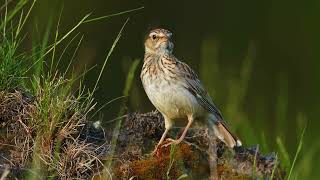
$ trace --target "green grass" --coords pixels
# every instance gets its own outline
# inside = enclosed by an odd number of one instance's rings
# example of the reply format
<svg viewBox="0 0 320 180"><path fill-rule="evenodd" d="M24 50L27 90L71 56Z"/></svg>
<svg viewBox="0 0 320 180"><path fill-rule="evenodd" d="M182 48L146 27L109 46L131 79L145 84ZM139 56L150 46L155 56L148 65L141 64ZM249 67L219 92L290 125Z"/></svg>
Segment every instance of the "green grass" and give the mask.
<svg viewBox="0 0 320 180"><path fill-rule="evenodd" d="M222 106L218 104L231 127L241 139L245 146L253 146L259 143L259 151L268 153L273 151L277 153L277 160L280 164L276 166L284 169L287 175L284 179L301 179L297 177L303 177L303 179L314 179L317 172L314 172L312 157L314 157L319 148L316 144L310 147L305 148L306 144L304 137L305 129L302 130L302 134L293 129L288 129L295 126L288 125L288 108L289 104L288 93L288 77L282 74L278 79L278 88L274 89L277 95L274 112L275 112L276 121L272 121L272 129L270 132L270 120L265 117L270 117L266 111L263 102L257 105L255 110L257 115L253 120L248 117L248 113L244 113L245 108L248 104L246 101L246 96L252 96L248 91L249 82L253 76L253 65L256 60L256 47L254 43L249 44L247 54L241 61L240 71L236 72L228 70L234 74L227 74L220 65L219 58L219 41L209 37L202 42L201 60L199 70L200 77L206 87L211 95L216 98L214 101L223 102ZM290 131L290 138L297 139L298 146L294 155L289 150L288 143L286 143L288 132ZM305 127L308 119L301 113L297 113L296 122ZM289 119L290 123L295 123L295 119ZM314 141L319 140L316 136ZM309 149L305 153L304 149ZM256 172L253 169L253 174ZM258 99L261 97L255 97Z"/></svg>
<svg viewBox="0 0 320 180"><path fill-rule="evenodd" d="M119 40L128 20L124 23L107 54L96 80L95 84L91 91L87 90L82 80L91 67L78 74L74 73L72 69L73 63L80 46L83 42L84 36L78 33L79 27L102 20L136 11L143 9L142 7L105 16L95 17L90 13L84 16L66 32L60 32L61 21L55 26L51 17L42 36L32 34L37 41L32 41L31 52L18 50L25 39L24 28L29 21L32 10L37 1L20 0L9 10L6 5L1 7L2 18L0 25L0 91L22 90L28 92L37 97L35 105L37 110L30 122L35 128L36 133L34 153L31 159L29 172L26 176L30 179L43 175L52 177L58 174L54 166L60 159L60 150L61 143L60 139L55 139L51 164L45 158L38 155L44 150L41 142L51 140L57 131L66 128L70 119L64 119L65 113L71 109L82 114L90 114L90 119L94 118L103 108L115 100L122 99L123 102L118 114L120 118L116 122L112 144L112 152L114 150L123 116L126 112L124 105L128 100L123 98L129 97L139 60L133 62L129 71L123 92L123 96L110 101L99 107L94 111L95 102L93 98L110 59L112 53ZM248 45L247 55L243 58L239 72L233 72L237 75L229 75L223 71L219 59L219 41L209 37L202 42L200 69L199 75L212 96L216 97L215 101L224 103L221 109L231 127L247 146L259 143L262 152L276 151L277 155L278 166L284 168L287 172L286 179L312 179L318 174L314 166L314 160L320 148L320 143L312 143L304 138L307 118L301 119L298 112L295 119L288 121L289 98L288 94L289 88L288 76L284 74L279 75L274 90L276 95L274 110L275 114L274 129L270 132L269 120L264 101L257 102L256 115L254 119L245 113L246 97L251 96L248 91L251 78L254 77L253 70L253 64L257 61L256 52L256 45L252 43ZM60 63L66 61L65 52L74 51L64 72L59 72ZM297 139L298 146L293 154L288 144L288 131L290 131L290 138ZM301 134L300 129L294 130L287 128L287 122L298 123L304 127ZM103 163L107 168L112 163L112 159ZM105 176L110 176L106 168ZM75 49L70 48L75 44ZM316 137L312 141L318 141ZM73 124L77 124L76 120Z"/></svg>
<svg viewBox="0 0 320 180"><path fill-rule="evenodd" d="M256 148L255 155L254 156L253 163L252 176L254 180L256 177L257 168L256 170L257 163L257 155L259 151L259 144Z"/></svg>
<svg viewBox="0 0 320 180"><path fill-rule="evenodd" d="M278 159L278 155L276 155L276 158L274 167L272 171L272 173L269 179L272 180L274 178L275 174L275 170L278 168L279 164Z"/></svg>
<svg viewBox="0 0 320 180"><path fill-rule="evenodd" d="M0 55L0 91L7 91L18 90L24 92L30 92L34 98L32 106L33 110L27 114L29 120L23 123L27 132L32 132L25 140L25 144L17 144L23 146L32 143L32 147L28 147L27 151L33 152L25 157L25 164L18 165L28 167L24 176L28 179L37 179L40 177L47 177L52 180L66 172L61 167L66 162L62 163L64 156L66 145L62 148L62 144L68 141L79 143L73 136L84 123L90 119L86 119L96 105L93 98L93 95L97 88L99 82L108 60L115 47L128 20L125 22L108 53L97 79L96 83L92 91L87 90L83 84L82 79L91 68L79 74L75 74L71 70L72 63L80 46L83 41L83 36L79 37L76 32L81 25L115 16L121 15L142 9L143 7L105 16L89 19L91 13L86 15L76 24L65 33L61 33L59 28L60 24L61 14L56 27L52 43L50 39L52 21L49 21L43 37L38 38L39 41L32 41L33 46L31 51L18 54L20 44L24 40L21 36L23 29L37 0L33 0L30 4L28 0L20 0L14 9L8 10L6 5L5 10L4 18L1 22ZM73 54L65 71L62 74L58 69L66 51L70 51L69 45L77 41ZM86 168L91 171L91 166L92 159L88 158L89 161L80 163L78 168ZM134 71L139 62L135 60L133 72L129 73L127 84L129 87L132 80ZM87 145L79 148L79 154L87 155L93 152L81 150L91 145ZM103 162L97 157L91 157L103 166ZM58 47L67 40L67 45L60 51L61 47ZM73 174L67 174L70 179ZM27 8L26 14L22 10ZM128 88L125 93L128 97ZM75 148L80 144L74 144Z"/></svg>
<svg viewBox="0 0 320 180"><path fill-rule="evenodd" d="M111 142L111 151L110 151L112 155L114 154L120 130L122 123L122 119L124 118L120 118L122 117L126 114L125 103L126 105L126 101L125 99L122 103L122 106L119 111L118 115L119 119L117 120L115 125L113 129L113 134ZM125 83L125 87L123 93L123 97L127 97L129 96L129 92L132 86L133 78L135 77L135 73L139 64L140 60L137 59L133 61L129 70L127 78ZM110 167L109 168L112 166L113 158L111 158L106 161L106 167Z"/></svg>
<svg viewBox="0 0 320 180"><path fill-rule="evenodd" d="M294 167L296 163L296 161L301 151L304 139L305 129L306 131L306 125L301 134L301 135L297 149L295 154L294 159L291 165L289 173L287 179L290 180Z"/></svg>
<svg viewBox="0 0 320 180"><path fill-rule="evenodd" d="M291 162L288 151L287 150L283 142L279 136L276 139L276 140L278 147L279 153L281 154L282 160L282 166L287 169L290 167Z"/></svg>
<svg viewBox="0 0 320 180"><path fill-rule="evenodd" d="M176 149L176 145L171 145L170 148L170 159L168 168L166 174L166 180L170 180L170 172L175 161L174 154L175 156Z"/></svg>

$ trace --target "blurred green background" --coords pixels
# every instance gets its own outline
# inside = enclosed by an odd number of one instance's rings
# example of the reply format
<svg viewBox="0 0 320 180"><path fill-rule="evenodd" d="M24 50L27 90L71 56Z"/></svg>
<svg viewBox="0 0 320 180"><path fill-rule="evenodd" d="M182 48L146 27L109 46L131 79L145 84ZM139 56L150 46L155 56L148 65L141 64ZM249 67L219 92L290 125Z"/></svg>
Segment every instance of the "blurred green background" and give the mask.
<svg viewBox="0 0 320 180"><path fill-rule="evenodd" d="M92 12L91 18L119 12L143 6L144 9L108 19L89 23L81 26L80 31L84 38L74 64L75 71L82 72L86 66L90 67L97 64L96 68L89 72L85 80L86 86L92 89L108 51L127 17L130 19L118 44L108 62L95 96L100 106L114 98L122 96L128 71L133 60L140 59L140 65L135 76L128 100L128 111L146 112L154 109L144 93L139 76L144 52L143 41L145 35L151 28L158 27L166 28L172 31L175 45L175 55L180 59L186 62L196 71L234 131L236 132L246 146L252 146L258 144L262 152L276 151L284 167L289 169L293 161L303 129L306 125L306 129L301 153L298 157L293 174L296 179L317 179L320 175L317 170L320 165L320 159L318 155L320 151L319 119L320 115L320 70L320 28L319 24L320 12L320 1L294 1L290 0L274 1L235 0L187 1L124 0L120 1L112 0L89 0L65 1L59 0L51 1L39 0L36 4L29 22L25 31L26 36L23 47L29 50L32 46L32 39L40 39L48 26L52 22L51 38L54 38L56 25L61 14L59 29L61 33L66 32L72 27L86 14ZM121 101L117 101L104 108L100 115L94 118L106 121L116 118L121 105ZM73 50L66 54L72 56Z"/></svg>

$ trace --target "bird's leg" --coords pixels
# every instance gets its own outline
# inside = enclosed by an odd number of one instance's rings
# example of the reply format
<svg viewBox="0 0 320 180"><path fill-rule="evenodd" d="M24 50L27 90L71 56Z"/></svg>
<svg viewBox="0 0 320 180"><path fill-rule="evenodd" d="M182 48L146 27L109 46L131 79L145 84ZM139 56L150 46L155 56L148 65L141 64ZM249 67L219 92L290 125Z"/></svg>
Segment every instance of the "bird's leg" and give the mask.
<svg viewBox="0 0 320 180"><path fill-rule="evenodd" d="M162 135L162 136L160 140L151 154L154 155L157 151L160 146L164 141L166 137L167 134L172 127L172 122L165 116L164 115L165 123L165 131Z"/></svg>
<svg viewBox="0 0 320 180"><path fill-rule="evenodd" d="M160 140L151 154L152 154L152 155L156 153L159 147L163 142L169 130L170 129L165 129L165 131L162 135L162 136Z"/></svg>
<svg viewBox="0 0 320 180"><path fill-rule="evenodd" d="M192 124L193 120L194 120L193 116L188 116L188 123L183 132L181 136L176 140L168 139L170 142L163 145L164 146L166 147L172 144L179 144L185 137L188 130Z"/></svg>

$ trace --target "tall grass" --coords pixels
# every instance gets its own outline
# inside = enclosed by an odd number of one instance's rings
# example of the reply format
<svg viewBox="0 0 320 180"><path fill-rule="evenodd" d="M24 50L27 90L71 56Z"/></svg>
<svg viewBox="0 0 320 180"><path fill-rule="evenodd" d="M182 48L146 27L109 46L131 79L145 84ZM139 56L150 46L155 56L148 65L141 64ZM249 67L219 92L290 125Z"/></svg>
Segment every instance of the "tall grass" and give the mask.
<svg viewBox="0 0 320 180"><path fill-rule="evenodd" d="M137 59L133 61L129 70L127 78L125 83L125 87L123 91L123 96L126 97L128 96L132 85L133 79L135 76L136 71L140 60ZM118 138L120 131L120 130L122 123L122 119L124 118L120 118L116 123L113 129L113 134L111 142L111 152L112 156L115 152L115 150L117 143ZM123 101L122 104L122 106L119 111L118 116L119 117L123 117L123 116L126 112L125 106L126 102L127 101ZM113 158L110 158L110 159L106 161L106 166L110 168L112 166Z"/></svg>
<svg viewBox="0 0 320 180"><path fill-rule="evenodd" d="M170 172L175 161L174 154L175 156L176 149L176 145L171 145L170 148L170 159L168 168L166 174L166 180L170 180Z"/></svg>
<svg viewBox="0 0 320 180"><path fill-rule="evenodd" d="M5 91L12 90L30 91L35 98L34 105L34 109L30 115L30 120L24 126L30 128L35 136L29 137L34 146L27 150L33 152L31 157L27 157L29 169L25 175L27 179L37 179L43 177L47 177L53 179L59 176L67 176L61 169L62 151L61 147L63 139L73 139L73 134L77 133L79 129L87 119L88 116L95 106L93 95L97 87L108 60L121 35L123 29L128 20L125 22L108 53L97 79L96 83L92 91L86 90L81 81L77 81L87 73L87 71L81 74L73 74L73 72L69 72L73 60L81 44L83 37L79 38L75 33L81 25L115 16L121 15L142 9L143 7L105 16L89 19L91 13L86 15L67 32L61 33L59 29L60 21L60 17L56 28L52 44L50 35L52 21L49 21L44 35L39 42L32 42L33 47L31 52L17 53L22 40L21 35L23 29L36 2L35 0L29 5L27 0L22 0L17 3L16 7L8 12L6 5L5 10L4 18L1 22L0 55L0 89ZM62 73L58 71L59 64L64 57L64 54L70 44L77 39L79 39L66 71ZM63 42L69 40L69 42L60 54L58 48ZM88 159L88 163L79 164L79 167L90 168L92 159ZM28 5L27 14L23 11ZM93 157L94 160L100 161L97 157ZM72 76L67 77L68 74Z"/></svg>
<svg viewBox="0 0 320 180"><path fill-rule="evenodd" d="M91 18L92 12L82 17L72 28L65 32L60 32L59 23L52 34L53 21L49 20L44 35L39 38L41 40L32 42L33 46L31 52L19 52L19 48L24 39L23 30L30 20L32 10L37 1L17 0L13 9L8 10L6 5L2 6L0 10L3 15L0 24L0 89L5 91L20 90L29 91L38 98L35 105L39 111L35 113L31 122L35 126L38 135L35 139L34 153L28 175L29 180L43 176L56 176L55 167L48 166L50 160L55 164L59 160L61 143L59 139L55 141L54 146L53 158L48 160L39 154L45 150L41 143L51 140L57 129L62 130L68 122L64 118L66 111L72 110L87 114L92 111L96 105L93 98L112 53L120 38L128 19L124 24L108 52L98 75L92 91L86 90L81 79L87 73L75 74L71 71L73 61L84 38L76 32L80 26L87 25L96 21L102 20L136 11L143 9L142 7L105 16ZM279 75L277 84L279 88L275 88L277 96L274 108L275 116L272 133L267 133L268 125L266 117L265 105L261 97L257 97L256 118L251 120L244 111L246 104L246 96L250 96L248 89L250 80L253 76L253 65L257 60L255 43L249 43L247 54L241 61L241 66L237 76L228 76L221 69L219 58L220 47L218 41L213 38L209 37L203 41L201 52L202 56L200 64L200 76L211 95L223 105L220 106L226 119L232 128L241 138L245 145L250 145L260 143L260 147L263 152L276 151L278 155L280 167L284 167L288 171L287 179L297 178L312 179L314 174L318 174L312 163L320 148L320 143L314 143L307 148L303 148L307 143L303 138L306 132L304 128L301 134L291 133L293 137L298 139L298 145L295 154L290 154L286 139L289 129L286 129L288 120L289 95L288 97L289 83L287 74ZM139 62L135 60L130 68L123 92L123 97L127 97ZM59 72L59 66L64 58L64 54L72 43L76 43L76 47L65 72ZM114 152L121 123L121 119L116 122L112 144L112 152ZM93 118L105 105L103 105L91 114ZM119 112L119 118L126 112L123 107ZM62 52L58 50L63 43L67 43ZM111 166L112 160L105 162L106 167ZM14 2L8 0L5 4ZM307 119L301 119L302 124ZM54 37L49 36L54 33ZM313 141L317 141L316 137Z"/></svg>
<svg viewBox="0 0 320 180"><path fill-rule="evenodd" d="M4 7L5 9L4 18L1 22L0 27L1 34L0 43L1 44L0 49L0 60L1 58L0 67L0 90L7 90L11 89L24 88L26 75L25 71L27 67L27 61L31 58L27 56L29 55L23 53L19 54L17 52L19 46L23 38L20 37L21 30L24 26L36 1L33 2L28 10L26 15L21 14L21 15L18 19L18 23L15 27L11 21L24 6L28 2L25 0L20 0L12 11L8 11L6 4L8 4L7 0Z"/></svg>
<svg viewBox="0 0 320 180"><path fill-rule="evenodd" d="M306 125L302 132L299 142L294 158L292 163L290 169L287 179L290 180L292 173L298 157L301 151L304 139L303 140L306 128Z"/></svg>
<svg viewBox="0 0 320 180"><path fill-rule="evenodd" d="M284 73L279 76L277 84L279 88L275 88L277 96L274 109L276 121L271 121L265 117L270 117L265 109L263 102L257 104L256 109L250 114L257 114L256 119L250 119L245 111L248 104L246 101L246 96L253 96L248 92L250 78L254 76L252 67L255 61L257 61L256 52L256 47L254 42L249 43L247 54L244 59L238 59L242 62L238 72L233 72L236 76L227 74L222 70L227 68L220 66L219 56L220 48L219 41L211 37L206 37L202 44L201 53L201 58L199 72L201 79L216 102L219 102L223 105L218 104L226 120L230 125L232 130L235 130L245 146L259 145L261 152L268 152L273 151L277 152L277 167L284 168L287 173L286 179L301 179L299 177L306 179L315 179L314 174L318 174L313 170L311 157L314 157L320 146L314 144L310 147L307 147L308 151L304 152L303 150L306 144L303 138L305 133L305 127L302 131L302 134L295 134L296 131L288 128L288 122L295 123L294 119L288 120L288 106L289 98L288 94L289 90L288 78ZM298 146L294 155L288 151L288 145L286 142L290 130L290 138L298 138ZM305 126L307 120L303 115L301 118L301 113L297 113L296 121ZM269 126L269 122L272 122L272 131L268 131ZM259 102L260 97L256 97L256 101Z"/></svg>

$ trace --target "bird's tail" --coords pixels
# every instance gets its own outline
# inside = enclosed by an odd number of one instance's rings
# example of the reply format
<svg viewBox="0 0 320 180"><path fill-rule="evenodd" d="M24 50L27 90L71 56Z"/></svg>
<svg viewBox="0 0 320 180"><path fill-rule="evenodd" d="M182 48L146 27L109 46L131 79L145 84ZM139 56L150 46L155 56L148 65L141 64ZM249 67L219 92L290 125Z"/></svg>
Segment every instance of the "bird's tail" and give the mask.
<svg viewBox="0 0 320 180"><path fill-rule="evenodd" d="M242 146L242 144L238 137L236 136L232 133L231 132L223 121L215 121L212 123L210 123L210 127L211 125L215 135L229 147L232 148L240 146Z"/></svg>

